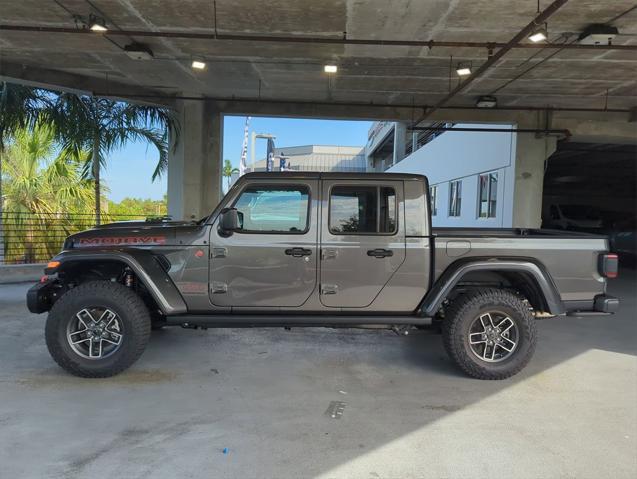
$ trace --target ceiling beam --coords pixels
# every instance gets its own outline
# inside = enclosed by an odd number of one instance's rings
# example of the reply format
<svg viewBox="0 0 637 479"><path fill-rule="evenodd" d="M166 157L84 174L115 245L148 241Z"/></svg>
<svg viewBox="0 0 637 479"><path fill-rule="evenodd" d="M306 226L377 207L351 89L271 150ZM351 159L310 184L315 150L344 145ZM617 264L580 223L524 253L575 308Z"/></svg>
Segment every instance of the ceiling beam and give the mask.
<svg viewBox="0 0 637 479"><path fill-rule="evenodd" d="M0 66L0 80L10 82L23 84L39 88L72 92L74 93L107 97L122 100L127 99L116 93L126 91L126 96L137 95L142 99L138 102L170 107L174 104L174 100L155 90L118 82L103 78L86 76L55 70L46 69L1 61ZM99 96L96 92L100 92Z"/></svg>
<svg viewBox="0 0 637 479"><path fill-rule="evenodd" d="M31 25L0 24L0 31L25 32L47 34L68 34L137 37L188 39L193 40L236 41L280 43L322 44L343 45L384 46L426 47L430 49L438 47L465 48L474 48L492 50L505 48L512 49L537 49L554 48L578 50L615 51L637 51L637 45L608 44L600 45L593 45L574 43L565 45L548 43L517 43L513 44L500 42L444 41L428 40L396 40L365 38L334 37L301 35L283 35L227 33L211 33L179 31L160 31L117 29L109 30L105 32L95 32L88 29ZM539 20L540 16L535 19L539 24L544 22Z"/></svg>

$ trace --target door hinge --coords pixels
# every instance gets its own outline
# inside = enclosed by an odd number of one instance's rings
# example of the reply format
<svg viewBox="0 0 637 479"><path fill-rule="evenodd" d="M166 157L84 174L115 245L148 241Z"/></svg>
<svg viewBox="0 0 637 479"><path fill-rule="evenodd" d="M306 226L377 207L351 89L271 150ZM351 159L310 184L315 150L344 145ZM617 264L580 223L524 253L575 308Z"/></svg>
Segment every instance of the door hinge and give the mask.
<svg viewBox="0 0 637 479"><path fill-rule="evenodd" d="M211 287L213 295L214 294L222 294L227 292L227 285L226 283L218 282L213 282Z"/></svg>
<svg viewBox="0 0 637 479"><path fill-rule="evenodd" d="M338 286L333 284L322 284L321 287L321 294L324 295L330 295L337 294L338 290Z"/></svg>

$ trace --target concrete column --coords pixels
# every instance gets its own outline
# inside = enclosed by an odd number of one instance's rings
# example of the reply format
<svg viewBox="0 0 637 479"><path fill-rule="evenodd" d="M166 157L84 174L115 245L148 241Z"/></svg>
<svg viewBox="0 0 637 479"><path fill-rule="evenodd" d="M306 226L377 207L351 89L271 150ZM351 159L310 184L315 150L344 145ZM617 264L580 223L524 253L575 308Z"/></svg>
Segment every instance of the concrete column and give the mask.
<svg viewBox="0 0 637 479"><path fill-rule="evenodd" d="M181 129L180 136L176 149L170 148L168 159L168 213L175 219L198 219L210 213L221 199L223 123L221 112L214 110L211 102L194 100L179 100L177 104L177 111Z"/></svg>
<svg viewBox="0 0 637 479"><path fill-rule="evenodd" d="M542 203L545 162L555 151L557 146L557 138L553 136L538 137L531 133L516 133L515 147L515 174L513 200L512 226L523 228L539 228L541 224ZM534 116L527 121L518 124L518 128L537 128L538 126Z"/></svg>
<svg viewBox="0 0 637 479"><path fill-rule="evenodd" d="M407 126L406 123L400 122L396 122L394 125L394 141L393 160L392 164L396 164L402 160L405 156L405 146L407 130Z"/></svg>

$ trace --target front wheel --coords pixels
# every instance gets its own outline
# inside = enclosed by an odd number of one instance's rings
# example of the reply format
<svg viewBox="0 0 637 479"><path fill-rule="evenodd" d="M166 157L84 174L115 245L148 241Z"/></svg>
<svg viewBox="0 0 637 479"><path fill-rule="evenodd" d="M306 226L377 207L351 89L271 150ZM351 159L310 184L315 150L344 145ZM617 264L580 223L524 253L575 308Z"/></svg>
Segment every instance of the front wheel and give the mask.
<svg viewBox="0 0 637 479"><path fill-rule="evenodd" d="M482 289L468 292L455 299L446 313L443 323L443 341L448 354L457 365L467 374L477 379L504 379L515 375L527 365L536 349L536 329L534 319L525 303L510 291L495 289Z"/></svg>
<svg viewBox="0 0 637 479"><path fill-rule="evenodd" d="M74 375L82 377L108 377L118 374L132 365L142 354L147 344L150 334L151 322L148 310L141 298L128 288L118 283L106 281L91 281L80 285L70 290L55 303L48 316L45 331L46 343L52 357L62 368Z"/></svg>

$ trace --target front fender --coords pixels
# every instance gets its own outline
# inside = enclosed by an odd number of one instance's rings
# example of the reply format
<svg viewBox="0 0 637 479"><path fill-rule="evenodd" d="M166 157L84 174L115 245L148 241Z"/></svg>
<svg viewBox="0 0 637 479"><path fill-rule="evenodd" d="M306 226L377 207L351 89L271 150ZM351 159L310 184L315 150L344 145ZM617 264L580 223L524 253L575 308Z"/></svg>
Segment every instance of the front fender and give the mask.
<svg viewBox="0 0 637 479"><path fill-rule="evenodd" d="M146 250L114 250L110 249L98 250L71 250L63 251L51 260L60 264L56 266L45 270L46 275L62 272L66 267L84 262L98 263L104 261L123 263L129 267L148 290L151 295L164 315L183 314L187 312L187 307L183 298L169 276L152 253Z"/></svg>
<svg viewBox="0 0 637 479"><path fill-rule="evenodd" d="M543 266L525 258L516 259L506 258L497 258L477 259L473 259L456 261L444 271L424 298L419 307L418 312L424 316L434 316L445 299L462 279L468 273L479 271L512 272L522 272L532 278L542 295L548 312L554 315L564 314L565 310L556 286L550 275Z"/></svg>

